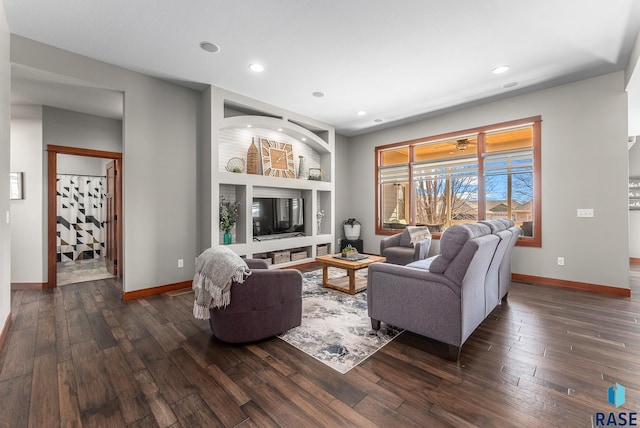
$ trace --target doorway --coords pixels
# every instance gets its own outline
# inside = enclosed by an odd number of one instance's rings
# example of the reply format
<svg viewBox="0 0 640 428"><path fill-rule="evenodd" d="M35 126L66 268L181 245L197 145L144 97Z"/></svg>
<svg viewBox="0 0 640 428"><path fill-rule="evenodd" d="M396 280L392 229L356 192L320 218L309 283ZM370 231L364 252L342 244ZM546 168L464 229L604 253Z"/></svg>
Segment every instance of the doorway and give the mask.
<svg viewBox="0 0 640 428"><path fill-rule="evenodd" d="M104 249L105 267L111 275L121 278L123 274L121 261L122 247L122 153L70 147L47 145L48 155L47 191L48 205L48 237L47 242L48 264L48 277L47 288L53 288L58 286L58 258L63 257L75 259L79 254L82 259L82 250L88 253L93 250L83 245L76 254L77 248L68 248L71 253L63 254L58 252L58 240L60 232L58 230L58 205L57 200L58 192L57 187L58 155L71 155L107 159L105 185L106 216L104 220L104 233L106 237L106 244ZM84 233L84 231L69 230L72 236ZM88 260L85 264L90 264L92 260ZM83 218L86 211L82 210Z"/></svg>

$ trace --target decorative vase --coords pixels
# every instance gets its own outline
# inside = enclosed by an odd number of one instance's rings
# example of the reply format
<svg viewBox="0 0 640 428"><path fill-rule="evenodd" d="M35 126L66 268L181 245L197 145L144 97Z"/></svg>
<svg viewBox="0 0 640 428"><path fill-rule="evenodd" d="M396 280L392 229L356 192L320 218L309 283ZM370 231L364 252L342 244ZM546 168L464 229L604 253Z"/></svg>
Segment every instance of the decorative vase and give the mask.
<svg viewBox="0 0 640 428"><path fill-rule="evenodd" d="M306 166L306 162L304 156L300 155L299 158L299 163L297 179L306 179L308 176L308 174Z"/></svg>
<svg viewBox="0 0 640 428"><path fill-rule="evenodd" d="M247 174L259 174L259 151L254 141L254 138L252 138L252 142L247 152Z"/></svg>
<svg viewBox="0 0 640 428"><path fill-rule="evenodd" d="M227 229L224 233L223 238L223 244L226 245L231 244L232 242L232 235L230 231L228 230Z"/></svg>
<svg viewBox="0 0 640 428"><path fill-rule="evenodd" d="M351 240L355 240L359 239L360 236L361 226L360 224L356 224L352 225L345 224L344 227L344 231L346 239Z"/></svg>

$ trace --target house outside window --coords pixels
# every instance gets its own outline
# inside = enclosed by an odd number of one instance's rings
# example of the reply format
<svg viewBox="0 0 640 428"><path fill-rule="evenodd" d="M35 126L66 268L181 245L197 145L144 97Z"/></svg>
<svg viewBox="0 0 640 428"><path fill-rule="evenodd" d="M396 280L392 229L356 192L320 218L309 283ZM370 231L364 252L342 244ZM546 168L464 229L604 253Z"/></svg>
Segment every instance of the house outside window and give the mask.
<svg viewBox="0 0 640 428"><path fill-rule="evenodd" d="M377 189L376 195L377 217L377 234L392 234L409 225L426 225L436 237L450 225L503 218L510 219L524 231L518 245L541 246L540 231L540 117L531 118L380 147L376 147Z"/></svg>

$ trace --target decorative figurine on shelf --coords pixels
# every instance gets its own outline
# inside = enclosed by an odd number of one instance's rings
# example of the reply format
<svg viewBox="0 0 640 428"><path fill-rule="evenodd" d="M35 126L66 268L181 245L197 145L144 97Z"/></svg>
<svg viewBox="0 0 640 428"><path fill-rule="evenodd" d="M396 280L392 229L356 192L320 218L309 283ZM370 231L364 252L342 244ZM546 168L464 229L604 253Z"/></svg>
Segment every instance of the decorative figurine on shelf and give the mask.
<svg viewBox="0 0 640 428"><path fill-rule="evenodd" d="M238 218L240 205L239 202L226 201L223 195L220 200L220 206L219 223L220 229L224 231L223 239L223 243L227 245L232 243L232 239L231 230L234 226Z"/></svg>
<svg viewBox="0 0 640 428"><path fill-rule="evenodd" d="M321 230L321 228L322 220L325 214L325 211L323 210L318 210L316 211L317 225L317 233L319 234Z"/></svg>
<svg viewBox="0 0 640 428"><path fill-rule="evenodd" d="M229 172L237 173L241 173L244 172L245 168L245 160L237 157L234 157L229 160L225 169Z"/></svg>

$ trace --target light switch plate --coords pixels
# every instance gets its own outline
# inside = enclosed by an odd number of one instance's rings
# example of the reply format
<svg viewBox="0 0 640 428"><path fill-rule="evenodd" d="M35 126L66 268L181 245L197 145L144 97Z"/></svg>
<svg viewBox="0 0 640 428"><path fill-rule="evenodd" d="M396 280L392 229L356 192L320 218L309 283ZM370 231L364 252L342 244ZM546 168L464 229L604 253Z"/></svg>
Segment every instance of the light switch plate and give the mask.
<svg viewBox="0 0 640 428"><path fill-rule="evenodd" d="M594 209L577 209L577 217L582 218L590 218L594 217Z"/></svg>

